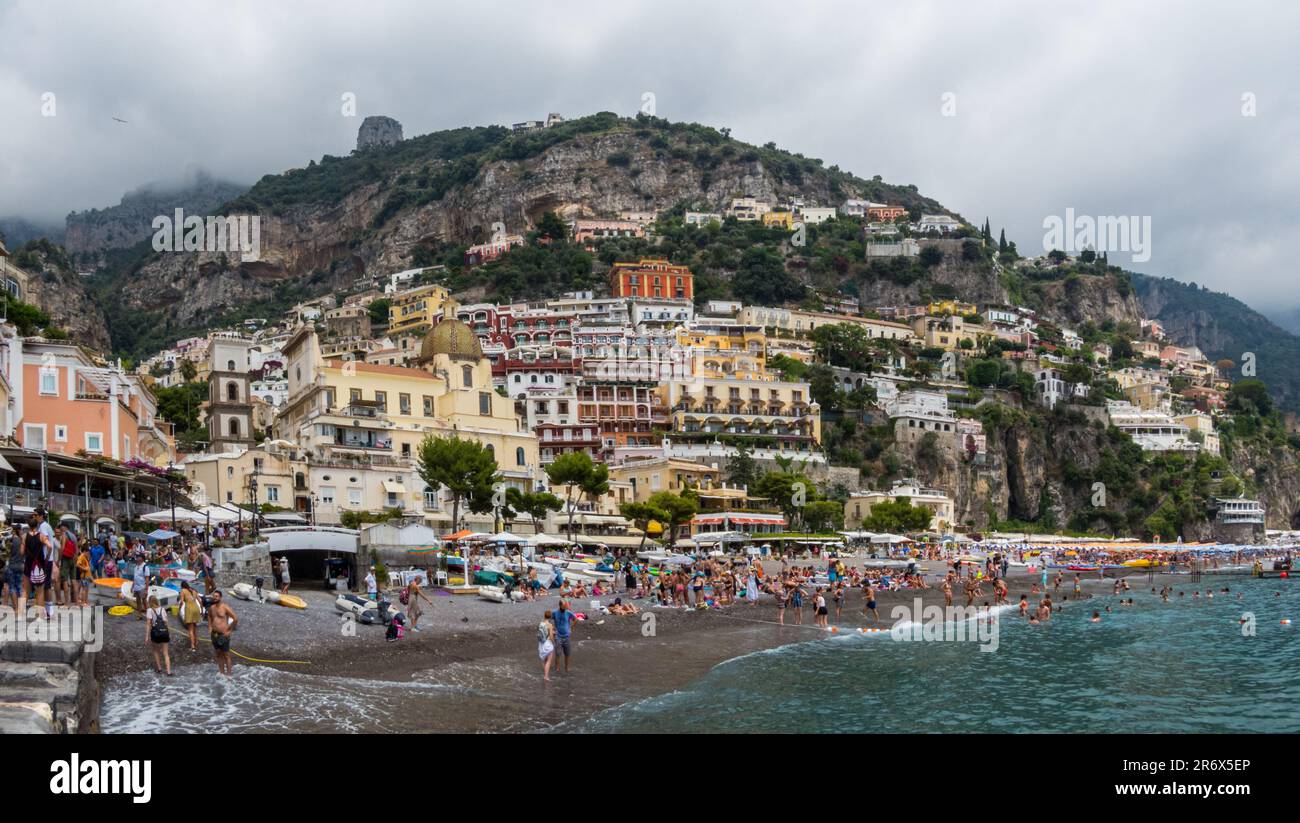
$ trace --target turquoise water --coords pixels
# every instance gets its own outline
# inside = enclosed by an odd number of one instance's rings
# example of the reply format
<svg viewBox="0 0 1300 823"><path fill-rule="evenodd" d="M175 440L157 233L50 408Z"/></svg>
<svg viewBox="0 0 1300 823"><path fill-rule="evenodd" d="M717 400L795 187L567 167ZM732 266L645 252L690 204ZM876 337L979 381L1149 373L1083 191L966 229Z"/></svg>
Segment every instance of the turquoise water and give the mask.
<svg viewBox="0 0 1300 823"><path fill-rule="evenodd" d="M1282 618L1300 618L1300 594L1294 581L1205 576L1199 586L1201 597L1193 600L1190 586L1181 586L1187 596L1164 603L1147 589L1131 592L1135 606L1119 607L1119 598L1107 596L1069 605L1048 624L1034 627L1008 613L1001 621L998 651L984 653L972 642L897 642L886 636L845 635L775 649L725 662L683 690L607 710L576 725L578 730L593 732L1295 732L1300 731L1300 639L1295 625L1281 625ZM1239 621L1245 611L1255 614L1255 637L1244 636ZM1102 623L1089 622L1093 609L1103 611ZM1210 587L1216 590L1213 600L1203 596Z"/></svg>

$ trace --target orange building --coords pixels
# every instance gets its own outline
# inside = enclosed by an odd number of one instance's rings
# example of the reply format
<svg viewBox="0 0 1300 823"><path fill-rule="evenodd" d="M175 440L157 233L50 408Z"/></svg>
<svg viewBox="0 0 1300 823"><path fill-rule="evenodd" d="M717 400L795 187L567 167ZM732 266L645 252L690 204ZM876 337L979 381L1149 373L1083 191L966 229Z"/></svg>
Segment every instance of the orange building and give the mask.
<svg viewBox="0 0 1300 823"><path fill-rule="evenodd" d="M888 223L892 222L899 217L907 214L907 210L899 206L879 205L873 204L867 208L866 212L868 219L875 222Z"/></svg>
<svg viewBox="0 0 1300 823"><path fill-rule="evenodd" d="M3 357L11 386L9 418L6 424L17 443L28 450L58 454L100 456L124 462L138 458L162 467L175 460L175 446L170 425L158 417L157 400L138 375L127 373L117 365L101 365L92 360L75 344L52 341L30 340L7 338Z"/></svg>
<svg viewBox="0 0 1300 823"><path fill-rule="evenodd" d="M688 267L673 265L664 259L643 259L636 263L615 263L609 274L610 292L612 297L671 298L693 300L693 276Z"/></svg>

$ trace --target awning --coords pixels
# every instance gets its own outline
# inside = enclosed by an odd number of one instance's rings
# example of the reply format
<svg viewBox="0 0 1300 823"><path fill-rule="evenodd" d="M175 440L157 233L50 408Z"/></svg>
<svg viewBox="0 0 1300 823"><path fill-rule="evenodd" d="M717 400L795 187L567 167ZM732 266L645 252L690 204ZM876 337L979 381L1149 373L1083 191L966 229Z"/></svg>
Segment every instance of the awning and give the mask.
<svg viewBox="0 0 1300 823"><path fill-rule="evenodd" d="M388 493L405 495L407 493L403 484L396 481L385 480L381 482L384 489Z"/></svg>
<svg viewBox="0 0 1300 823"><path fill-rule="evenodd" d="M13 466L5 459L3 455L0 455L0 470L8 472L16 472Z"/></svg>

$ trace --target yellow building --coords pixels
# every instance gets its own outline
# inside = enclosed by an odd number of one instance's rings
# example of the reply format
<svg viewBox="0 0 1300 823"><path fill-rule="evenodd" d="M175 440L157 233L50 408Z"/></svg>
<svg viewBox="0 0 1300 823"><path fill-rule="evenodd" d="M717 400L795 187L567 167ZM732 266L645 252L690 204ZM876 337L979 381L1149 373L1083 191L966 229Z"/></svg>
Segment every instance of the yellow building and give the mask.
<svg viewBox="0 0 1300 823"><path fill-rule="evenodd" d="M774 335L795 336L804 336L821 326L839 324L849 324L861 327L872 339L893 339L902 342L911 342L917 339L911 326L901 323L864 317L827 312L755 306L743 306L737 315L737 323L763 328Z"/></svg>
<svg viewBox="0 0 1300 823"><path fill-rule="evenodd" d="M399 293L392 298L389 309L389 335L393 336L406 332L429 328L439 321L445 314L453 314L459 303L451 298L447 289L438 285L427 285Z"/></svg>
<svg viewBox="0 0 1300 823"><path fill-rule="evenodd" d="M786 211L770 211L762 214L761 219L764 227L773 228L779 227L788 230L793 229L794 219L794 213Z"/></svg>
<svg viewBox="0 0 1300 823"><path fill-rule="evenodd" d="M610 467L610 480L630 485L633 501L645 502L653 495L662 491L680 493L688 488L699 489L710 489L719 483L720 470L713 466L693 461L666 457L631 460Z"/></svg>
<svg viewBox="0 0 1300 823"><path fill-rule="evenodd" d="M680 328L677 334L677 344L691 352L691 374L696 377L717 378L733 377L742 379L767 380L766 363L766 335L759 329L742 326L721 325L717 326L703 326L690 329Z"/></svg>
<svg viewBox="0 0 1300 823"><path fill-rule="evenodd" d="M969 340L972 347L978 347L983 339L993 337L992 333L980 325L967 323L959 316L932 317L924 316L913 319L912 329L924 347L931 348L935 347L950 351L960 348L962 340Z"/></svg>
<svg viewBox="0 0 1300 823"><path fill-rule="evenodd" d="M947 315L958 317L977 314L977 307L973 304L952 300L943 300L929 303L927 310L928 314L939 317Z"/></svg>
<svg viewBox="0 0 1300 823"><path fill-rule="evenodd" d="M533 489L542 478L536 434L522 429L512 402L493 389L490 365L470 328L456 319L442 319L423 339L417 369L322 358L313 328L302 327L284 347L289 383L288 397L276 424L276 437L298 444L314 460L344 461L400 470L413 468L423 438L430 435L470 439L485 445L495 456L504 483L523 489ZM395 480L390 488L403 508L418 508L421 501L428 519L446 518L451 508L425 492L422 481L417 489Z"/></svg>
<svg viewBox="0 0 1300 823"><path fill-rule="evenodd" d="M817 452L821 441L820 405L812 401L808 383L771 380L700 378L661 382L658 389L662 403L669 409L671 432L680 439L707 441L724 437L749 438L757 447L785 452Z"/></svg>

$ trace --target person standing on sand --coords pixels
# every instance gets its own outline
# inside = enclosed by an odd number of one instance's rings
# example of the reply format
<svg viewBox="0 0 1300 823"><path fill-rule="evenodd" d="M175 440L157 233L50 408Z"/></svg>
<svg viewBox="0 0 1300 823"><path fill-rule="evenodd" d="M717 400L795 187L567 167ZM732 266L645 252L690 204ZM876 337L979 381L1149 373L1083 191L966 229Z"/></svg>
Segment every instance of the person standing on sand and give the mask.
<svg viewBox="0 0 1300 823"><path fill-rule="evenodd" d="M555 644L558 651L563 653L564 659L564 670L567 675L569 670L571 653L571 624L575 618L567 600L561 599L557 610L551 615L555 628Z"/></svg>
<svg viewBox="0 0 1300 823"><path fill-rule="evenodd" d="M371 566L365 580L367 595L367 599L378 602L378 588L377 579L375 573L375 567Z"/></svg>
<svg viewBox="0 0 1300 823"><path fill-rule="evenodd" d="M555 656L555 646L553 640L555 629L552 620L553 614L547 609L538 625L538 652L539 658L542 662L543 678L544 682L550 682L549 672Z"/></svg>
<svg viewBox="0 0 1300 823"><path fill-rule="evenodd" d="M187 581L181 581L179 615L186 630L189 641L189 651L193 652L197 651L197 625L201 616L201 604L196 593Z"/></svg>
<svg viewBox="0 0 1300 823"><path fill-rule="evenodd" d="M280 559L280 565L281 582L280 594L288 594L291 582L289 563L287 556Z"/></svg>
<svg viewBox="0 0 1300 823"><path fill-rule="evenodd" d="M231 608L224 602L223 593L219 589L212 594L213 602L208 611L209 624L214 654L220 674L232 675L232 663L230 651L232 633L237 626L238 618Z"/></svg>
<svg viewBox="0 0 1300 823"><path fill-rule="evenodd" d="M170 635L166 619L166 614L156 597L150 597L148 601L148 607L146 615L146 642L152 652L155 668L158 673L164 673L163 663L165 662L165 675L172 676L169 648L170 642Z"/></svg>
<svg viewBox="0 0 1300 823"><path fill-rule="evenodd" d="M418 577L413 576L408 584L406 593L408 606L407 615L411 631L421 631L418 627L418 621L423 612L419 601L422 599L432 607L432 601L422 591Z"/></svg>
<svg viewBox="0 0 1300 823"><path fill-rule="evenodd" d="M777 580L773 588L773 594L776 600L778 624L783 626L786 607L789 599L789 591L784 580Z"/></svg>
<svg viewBox="0 0 1300 823"><path fill-rule="evenodd" d="M953 604L953 575L951 570L947 575L941 587L945 597L945 606L950 608Z"/></svg>
<svg viewBox="0 0 1300 823"><path fill-rule="evenodd" d="M865 605L862 613L865 615L869 613L872 615L875 623L879 623L879 617L877 609L877 604L875 595L875 591L869 579L864 581L864 595Z"/></svg>

